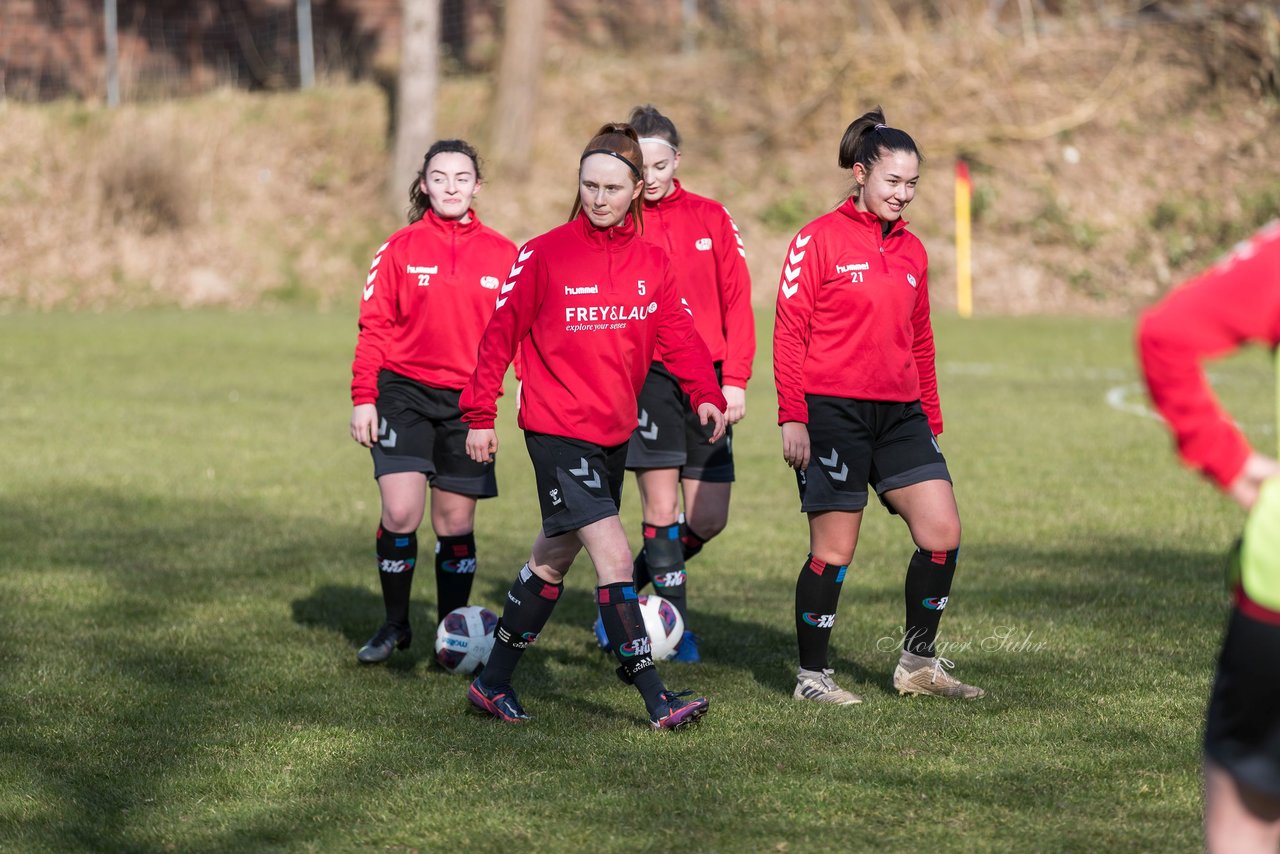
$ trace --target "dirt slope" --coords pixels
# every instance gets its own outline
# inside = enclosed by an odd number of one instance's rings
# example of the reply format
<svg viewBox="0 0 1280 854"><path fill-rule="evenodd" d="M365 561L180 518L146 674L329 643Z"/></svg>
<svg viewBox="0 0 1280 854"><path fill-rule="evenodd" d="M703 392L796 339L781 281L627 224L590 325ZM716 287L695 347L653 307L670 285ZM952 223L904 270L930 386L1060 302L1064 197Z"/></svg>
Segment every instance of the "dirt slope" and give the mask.
<svg viewBox="0 0 1280 854"><path fill-rule="evenodd" d="M746 237L758 305L772 303L779 261L795 228L839 202L849 179L834 164L844 125L870 105L883 104L890 123L910 131L926 153L924 176L908 218L931 252L935 310L954 307L953 162L961 154L971 162L975 179L974 273L977 312L1125 313L1142 304L1280 211L1280 107L1246 75L1210 77L1188 28L1154 20L1080 20L1048 28L1035 43L961 20L903 24L887 37L833 13L821 28L803 14L738 21L728 45L705 44L691 57L666 40L614 50L552 44L535 139L516 174L493 175L477 203L484 219L520 241L563 221L573 197L577 152L600 121L623 118L634 102L652 101L673 116L685 137L682 176L690 189L725 201ZM387 118L383 93L372 85L332 83L307 93L253 95L227 90L196 99L127 106L115 112L73 103L34 106L0 102L0 311L163 304L251 306L295 302L351 311L371 252L397 222L381 208ZM491 77L450 76L441 93L438 132L485 141Z"/></svg>

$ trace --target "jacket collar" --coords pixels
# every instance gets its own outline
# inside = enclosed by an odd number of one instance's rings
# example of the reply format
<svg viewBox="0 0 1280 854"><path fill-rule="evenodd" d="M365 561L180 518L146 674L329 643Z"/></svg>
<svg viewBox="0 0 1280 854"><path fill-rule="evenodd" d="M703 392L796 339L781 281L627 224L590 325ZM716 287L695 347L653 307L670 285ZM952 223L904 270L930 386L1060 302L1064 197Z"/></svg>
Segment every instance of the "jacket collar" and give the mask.
<svg viewBox="0 0 1280 854"><path fill-rule="evenodd" d="M881 229L880 219L872 213L858 210L854 199L850 197L837 210L848 218L861 225L879 233ZM900 217L891 226L885 237L891 236L905 230L908 222Z"/></svg>
<svg viewBox="0 0 1280 854"><path fill-rule="evenodd" d="M597 228L590 221L585 211L580 211L576 220L578 233L592 247L600 251L607 251L620 248L631 242L638 235L633 216L629 211L620 224L604 229Z"/></svg>
<svg viewBox="0 0 1280 854"><path fill-rule="evenodd" d="M426 212L420 221L433 230L446 234L450 233L467 234L480 228L480 220L474 208L470 209L470 220L464 223L459 220L445 220L438 216L429 206Z"/></svg>
<svg viewBox="0 0 1280 854"><path fill-rule="evenodd" d="M644 200L644 205L645 209L653 209L670 206L680 203L686 198L687 194L683 189L678 179L675 179L673 190L667 195L655 202Z"/></svg>

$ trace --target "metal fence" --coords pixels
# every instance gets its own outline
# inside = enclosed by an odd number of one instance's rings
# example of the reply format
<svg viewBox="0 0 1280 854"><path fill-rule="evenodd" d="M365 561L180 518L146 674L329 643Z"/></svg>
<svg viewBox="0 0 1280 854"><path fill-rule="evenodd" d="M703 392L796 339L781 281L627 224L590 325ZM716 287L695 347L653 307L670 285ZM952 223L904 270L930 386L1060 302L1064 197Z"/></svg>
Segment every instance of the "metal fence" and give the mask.
<svg viewBox="0 0 1280 854"><path fill-rule="evenodd" d="M0 98L39 102L56 98L106 99L107 103L194 94L222 86L268 90L309 86L325 74L364 77L373 73L378 63L393 63L398 34L400 0L195 0L189 3L166 0L0 0Z"/></svg>

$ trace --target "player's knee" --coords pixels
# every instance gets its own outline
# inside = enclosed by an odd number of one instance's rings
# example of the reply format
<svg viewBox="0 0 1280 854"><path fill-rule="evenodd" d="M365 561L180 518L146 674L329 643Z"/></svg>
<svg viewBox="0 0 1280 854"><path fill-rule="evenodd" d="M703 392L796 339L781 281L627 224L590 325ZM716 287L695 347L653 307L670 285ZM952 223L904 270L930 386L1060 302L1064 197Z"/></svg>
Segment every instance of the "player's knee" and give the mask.
<svg viewBox="0 0 1280 854"><path fill-rule="evenodd" d="M821 550L814 549L811 553L811 557L820 561L828 565L839 566L847 566L852 563L853 556L853 552L833 549Z"/></svg>
<svg viewBox="0 0 1280 854"><path fill-rule="evenodd" d="M913 539L919 548L926 551L951 551L959 548L961 533L959 519L954 520L941 520L922 527L921 530L913 532Z"/></svg>
<svg viewBox="0 0 1280 854"><path fill-rule="evenodd" d="M432 525L436 536L461 536L472 532L474 528L474 516L471 512L459 511L440 513L432 512Z"/></svg>
<svg viewBox="0 0 1280 854"><path fill-rule="evenodd" d="M567 542L567 537L565 542L543 542L538 545L531 556L529 563L539 576L551 583L560 583L574 561L581 548L580 544Z"/></svg>
<svg viewBox="0 0 1280 854"><path fill-rule="evenodd" d="M678 502L674 499L669 502L665 500L655 501L651 499L645 502L642 511L645 522L657 526L668 526L676 524L678 517Z"/></svg>
<svg viewBox="0 0 1280 854"><path fill-rule="evenodd" d="M567 561L563 561L563 555L551 554L543 555L536 563L532 558L528 563L530 568L538 578L550 584L561 584L569 566L572 562L572 555Z"/></svg>
<svg viewBox="0 0 1280 854"><path fill-rule="evenodd" d="M398 533L407 533L416 531L421 524L423 516L423 509L406 506L388 505L383 508L381 520L384 529L394 531Z"/></svg>
<svg viewBox="0 0 1280 854"><path fill-rule="evenodd" d="M686 521L687 526L704 543L719 535L727 525L728 516L727 512L713 513L697 512L690 515Z"/></svg>

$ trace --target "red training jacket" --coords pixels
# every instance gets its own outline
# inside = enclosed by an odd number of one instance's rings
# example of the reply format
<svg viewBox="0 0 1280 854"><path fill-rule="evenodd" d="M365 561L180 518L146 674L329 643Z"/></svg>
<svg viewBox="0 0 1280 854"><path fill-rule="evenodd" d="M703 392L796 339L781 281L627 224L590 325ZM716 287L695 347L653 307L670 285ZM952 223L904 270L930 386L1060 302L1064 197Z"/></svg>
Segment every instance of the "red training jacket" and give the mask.
<svg viewBox="0 0 1280 854"><path fill-rule="evenodd" d="M1138 357L1154 404L1171 426L1181 458L1225 489L1237 478L1251 449L1245 437L1218 402L1207 381L1201 361L1225 355L1247 341L1260 342L1273 347L1280 341L1280 220L1264 228L1217 265L1183 285L1141 316L1137 330Z"/></svg>
<svg viewBox="0 0 1280 854"><path fill-rule="evenodd" d="M790 421L808 423L807 394L896 402L920 400L934 435L942 434L943 425L936 383L935 354L928 293L928 258L923 246L900 218L883 238L880 220L873 214L858 211L852 199L802 228L792 242L780 277L774 337L774 371L779 403L779 424Z"/></svg>
<svg viewBox="0 0 1280 854"><path fill-rule="evenodd" d="M437 389L462 389L475 367L477 345L495 306L499 288L516 255L515 243L480 222L473 209L469 223L441 219L430 209L421 220L393 233L375 254L364 288L359 318L359 332L352 369L351 397L354 405L377 402L377 375L383 367Z"/></svg>
<svg viewBox="0 0 1280 854"><path fill-rule="evenodd" d="M690 399L694 409L707 401L725 409L709 353L676 286L669 259L659 247L638 240L630 213L621 225L597 230L584 214L526 243L501 290L494 314L481 339L478 364L461 397L462 418L474 429L493 428L500 383L519 346L522 382L518 424L526 430L613 446L626 442L635 427L638 395L656 350Z"/></svg>
<svg viewBox="0 0 1280 854"><path fill-rule="evenodd" d="M690 304L698 333L708 348L714 361L721 362L723 384L744 388L750 378L756 344L751 299L751 282L745 259L745 248L737 227L725 207L714 200L685 191L677 180L671 193L655 203L645 201L643 239L664 249L670 258L680 293Z"/></svg>

